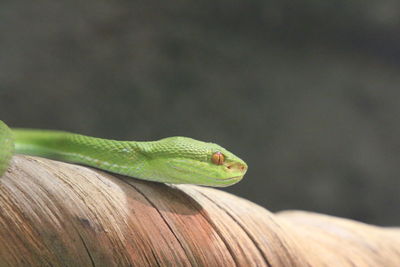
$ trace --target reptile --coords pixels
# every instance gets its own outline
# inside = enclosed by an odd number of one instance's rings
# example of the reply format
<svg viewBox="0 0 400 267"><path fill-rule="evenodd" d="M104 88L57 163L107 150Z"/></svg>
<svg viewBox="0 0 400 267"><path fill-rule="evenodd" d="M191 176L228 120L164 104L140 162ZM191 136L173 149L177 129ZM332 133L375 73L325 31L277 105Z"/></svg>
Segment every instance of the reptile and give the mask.
<svg viewBox="0 0 400 267"><path fill-rule="evenodd" d="M232 153L217 144L199 141L191 138L178 136L165 138L155 141L119 141L86 136L62 131L31 129L10 128L0 119L0 177L4 174L14 153L36 156L93 167L106 171L144 180L164 183L193 184L217 187L229 186L238 182L242 179L248 168L244 161Z"/></svg>

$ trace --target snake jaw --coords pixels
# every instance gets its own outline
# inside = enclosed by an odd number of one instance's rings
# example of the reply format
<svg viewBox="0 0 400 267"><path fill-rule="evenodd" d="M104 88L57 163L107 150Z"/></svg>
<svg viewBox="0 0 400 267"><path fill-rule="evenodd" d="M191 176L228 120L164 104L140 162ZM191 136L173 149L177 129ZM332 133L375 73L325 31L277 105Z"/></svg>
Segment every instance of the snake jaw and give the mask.
<svg viewBox="0 0 400 267"><path fill-rule="evenodd" d="M243 179L244 175L240 175L238 176L233 176L226 178L212 179L213 183L212 186L217 187L225 187L230 186L237 183ZM210 185L208 184L202 184L205 185Z"/></svg>

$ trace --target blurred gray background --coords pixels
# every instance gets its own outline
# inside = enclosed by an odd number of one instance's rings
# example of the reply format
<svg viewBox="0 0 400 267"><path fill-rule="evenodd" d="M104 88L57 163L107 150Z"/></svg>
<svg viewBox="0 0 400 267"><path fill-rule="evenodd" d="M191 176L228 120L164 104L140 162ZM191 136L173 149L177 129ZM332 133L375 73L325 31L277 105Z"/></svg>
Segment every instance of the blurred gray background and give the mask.
<svg viewBox="0 0 400 267"><path fill-rule="evenodd" d="M117 139L150 140L176 135L190 136L197 139L219 143L247 161L249 165L248 173L242 182L225 190L255 202L273 211L288 209L301 209L341 216L381 225L400 225L400 76L400 2L392 0L374 1L365 0L309 1L276 0L264 1L107 1L103 0L69 1L3 1L0 6L0 118L11 126L61 129L97 136Z"/></svg>

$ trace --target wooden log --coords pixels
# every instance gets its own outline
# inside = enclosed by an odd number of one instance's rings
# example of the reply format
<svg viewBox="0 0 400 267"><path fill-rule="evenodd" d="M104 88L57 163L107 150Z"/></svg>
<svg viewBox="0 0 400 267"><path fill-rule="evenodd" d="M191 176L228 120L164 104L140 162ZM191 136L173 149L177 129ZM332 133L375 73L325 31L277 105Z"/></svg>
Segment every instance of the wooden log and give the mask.
<svg viewBox="0 0 400 267"><path fill-rule="evenodd" d="M191 185L180 185L176 186L147 182L110 174L90 168L33 157L15 156L7 172L0 180L0 266L400 266L400 230L396 228L384 228L319 214L297 211L290 211L274 214L255 204L219 190Z"/></svg>

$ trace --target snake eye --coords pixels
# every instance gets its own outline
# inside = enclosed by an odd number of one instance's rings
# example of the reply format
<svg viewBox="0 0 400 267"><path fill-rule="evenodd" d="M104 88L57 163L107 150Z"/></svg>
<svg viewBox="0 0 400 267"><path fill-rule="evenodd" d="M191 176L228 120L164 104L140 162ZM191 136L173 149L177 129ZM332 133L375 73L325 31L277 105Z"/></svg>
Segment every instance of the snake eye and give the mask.
<svg viewBox="0 0 400 267"><path fill-rule="evenodd" d="M218 165L222 165L224 162L224 155L220 152L216 152L212 155L211 159L214 164Z"/></svg>

